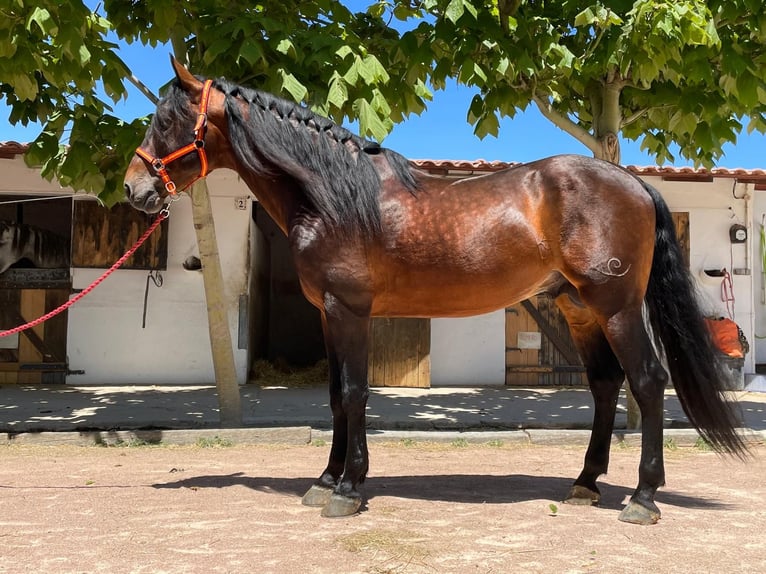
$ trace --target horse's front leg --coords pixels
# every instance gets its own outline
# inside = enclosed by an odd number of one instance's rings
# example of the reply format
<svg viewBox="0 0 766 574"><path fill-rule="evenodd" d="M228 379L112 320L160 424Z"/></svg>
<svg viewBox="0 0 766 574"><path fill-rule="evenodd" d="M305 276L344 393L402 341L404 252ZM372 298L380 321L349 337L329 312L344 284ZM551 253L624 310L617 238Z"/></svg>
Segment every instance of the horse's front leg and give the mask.
<svg viewBox="0 0 766 574"><path fill-rule="evenodd" d="M326 506L343 473L346 459L348 428L347 418L343 408L342 399L342 389L339 366L336 353L331 344L331 339L328 333L324 312L321 317L328 361L330 403L332 415L332 444L327 467L320 476L302 498L302 504L314 507L322 507Z"/></svg>
<svg viewBox="0 0 766 574"><path fill-rule="evenodd" d="M369 326L369 315L356 313L331 296L327 296L323 315L330 373L331 406L333 413L333 443L327 468L311 490L327 493L329 485L334 484L332 492L323 508L322 515L326 517L346 516L356 513L362 505L362 498L357 486L365 479L369 467L366 437L366 406L369 393L367 378Z"/></svg>

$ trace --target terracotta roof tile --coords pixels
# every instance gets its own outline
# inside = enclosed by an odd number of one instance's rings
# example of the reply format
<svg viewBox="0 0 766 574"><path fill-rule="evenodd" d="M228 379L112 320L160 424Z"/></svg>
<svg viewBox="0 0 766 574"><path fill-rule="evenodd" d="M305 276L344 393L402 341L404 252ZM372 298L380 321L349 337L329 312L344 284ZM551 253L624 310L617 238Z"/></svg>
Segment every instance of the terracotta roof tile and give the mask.
<svg viewBox="0 0 766 574"><path fill-rule="evenodd" d="M710 170L703 168L664 166L641 166L629 165L625 167L636 175L686 179L709 179L713 177L735 178L741 181L766 184L766 169L753 169L717 167ZM520 162L489 161L481 159L475 160L451 160L419 159L412 162L421 169L429 171L476 172L487 172L498 171L519 164ZM24 144L13 141L0 142L0 158L10 158L24 153L28 148L28 144Z"/></svg>
<svg viewBox="0 0 766 574"><path fill-rule="evenodd" d="M678 167L672 166L645 166L627 165L626 168L637 175L646 176L673 177L696 179L704 179L715 177L735 178L752 182L766 183L766 169L725 168L719 167L709 170L705 168L697 168L685 166ZM472 171L483 172L496 171L517 165L521 162L513 162L489 161L481 159L473 161L461 160L442 160L422 159L413 161L420 169L436 171L442 170L459 171Z"/></svg>
<svg viewBox="0 0 766 574"><path fill-rule="evenodd" d="M8 158L25 153L28 148L28 144L23 144L13 141L7 141L5 142L0 142L0 158Z"/></svg>

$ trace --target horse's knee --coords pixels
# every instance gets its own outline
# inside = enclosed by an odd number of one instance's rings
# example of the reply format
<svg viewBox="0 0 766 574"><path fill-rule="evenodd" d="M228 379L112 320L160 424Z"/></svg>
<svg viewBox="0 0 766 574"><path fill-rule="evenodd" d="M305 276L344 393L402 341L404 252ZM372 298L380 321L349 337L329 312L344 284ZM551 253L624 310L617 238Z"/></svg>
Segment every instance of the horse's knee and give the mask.
<svg viewBox="0 0 766 574"><path fill-rule="evenodd" d="M363 387L354 385L344 389L342 395L342 408L346 414L357 414L365 412L367 403L369 396L369 390L365 384Z"/></svg>
<svg viewBox="0 0 766 574"><path fill-rule="evenodd" d="M664 391L669 380L669 376L667 372L658 361L652 361L642 376L630 380L630 388L639 404L644 401L651 401L660 396L664 396Z"/></svg>

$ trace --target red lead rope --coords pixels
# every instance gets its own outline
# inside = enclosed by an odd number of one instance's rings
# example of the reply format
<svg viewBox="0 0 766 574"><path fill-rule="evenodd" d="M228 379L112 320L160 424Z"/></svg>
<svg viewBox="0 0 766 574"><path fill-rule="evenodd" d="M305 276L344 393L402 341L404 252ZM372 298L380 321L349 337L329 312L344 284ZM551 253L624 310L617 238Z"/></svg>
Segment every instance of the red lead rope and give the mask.
<svg viewBox="0 0 766 574"><path fill-rule="evenodd" d="M148 238L153 232L168 216L168 210L163 210L152 224L146 231L127 252L106 271L92 283L72 298L57 308L42 316L34 320L27 323L5 331L0 331L0 337L12 335L34 327L44 322L67 309L73 305L89 293L122 265Z"/></svg>

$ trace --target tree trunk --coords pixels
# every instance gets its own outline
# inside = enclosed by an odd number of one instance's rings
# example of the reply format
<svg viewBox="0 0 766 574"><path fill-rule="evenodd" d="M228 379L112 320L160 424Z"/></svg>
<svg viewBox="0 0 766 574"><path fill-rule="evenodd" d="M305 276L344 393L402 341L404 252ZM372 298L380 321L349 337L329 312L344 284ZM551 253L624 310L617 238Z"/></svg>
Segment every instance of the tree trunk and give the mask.
<svg viewBox="0 0 766 574"><path fill-rule="evenodd" d="M622 86L616 83L607 82L594 91L591 97L591 102L593 114L593 125L594 135L598 143L597 149L593 149L595 157L617 164L621 163L619 139L617 135L620 131L622 119L622 111L620 105L620 97Z"/></svg>
<svg viewBox="0 0 766 574"><path fill-rule="evenodd" d="M224 295L225 291L218 251L213 218L207 185L204 179L194 184L190 191L192 202L193 217L202 268L203 279L208 310L208 319L210 339L219 405L220 426L226 428L242 426L242 414L239 385L237 381L232 342L228 319L228 311Z"/></svg>
<svg viewBox="0 0 766 574"><path fill-rule="evenodd" d="M202 179L194 184L189 191L192 201L193 218L202 268L203 280L208 311L208 323L219 408L220 427L229 428L242 426L241 396L237 380L232 341L228 321L228 311L224 295L225 291L220 262L213 218L206 180ZM170 36L176 59L188 66L188 57L184 38L177 33Z"/></svg>
<svg viewBox="0 0 766 574"><path fill-rule="evenodd" d="M598 144L594 150L594 157L620 165L621 161L620 146L618 135L622 121L622 111L620 105L620 96L622 87L619 83L607 81L592 92L591 99L594 135ZM641 426L640 410L628 384L626 385L627 419L626 426L627 430L638 430Z"/></svg>

